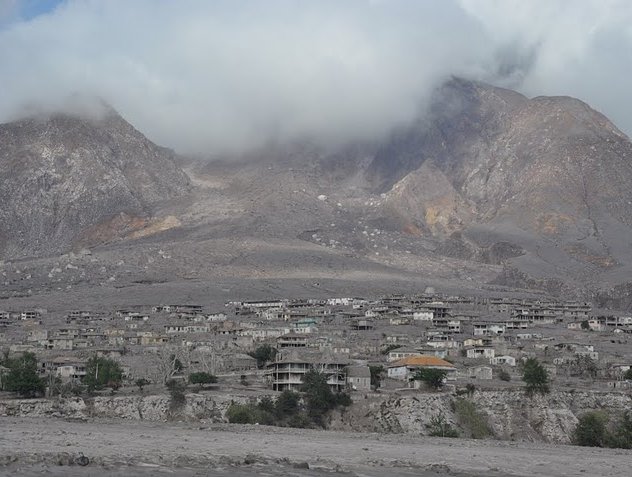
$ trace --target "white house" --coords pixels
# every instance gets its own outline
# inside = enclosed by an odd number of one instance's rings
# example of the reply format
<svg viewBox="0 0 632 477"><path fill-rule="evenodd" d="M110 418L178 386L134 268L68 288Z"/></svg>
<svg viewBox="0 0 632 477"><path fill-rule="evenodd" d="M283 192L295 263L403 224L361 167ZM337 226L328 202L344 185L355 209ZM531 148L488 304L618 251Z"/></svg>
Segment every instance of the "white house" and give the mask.
<svg viewBox="0 0 632 477"><path fill-rule="evenodd" d="M488 347L474 347L466 350L466 357L471 359L482 358L495 358L495 352L494 348Z"/></svg>
<svg viewBox="0 0 632 477"><path fill-rule="evenodd" d="M495 365L501 365L516 366L516 360L514 357L506 355L502 355L504 356L497 356L490 358L490 364Z"/></svg>

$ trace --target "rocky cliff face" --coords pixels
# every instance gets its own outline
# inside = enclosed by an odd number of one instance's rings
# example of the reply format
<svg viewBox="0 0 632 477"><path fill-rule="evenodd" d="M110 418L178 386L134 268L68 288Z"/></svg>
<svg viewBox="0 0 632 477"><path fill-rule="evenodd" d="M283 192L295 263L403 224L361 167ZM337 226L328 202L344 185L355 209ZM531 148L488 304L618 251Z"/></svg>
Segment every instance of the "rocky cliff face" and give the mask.
<svg viewBox="0 0 632 477"><path fill-rule="evenodd" d="M174 163L174 153L152 143L110 108L105 107L100 117L83 118L64 114L32 118L0 125L0 254L10 257L61 252L72 246L85 230L123 213L130 217L149 218L159 203L183 194L189 187L189 179Z"/></svg>
<svg viewBox="0 0 632 477"><path fill-rule="evenodd" d="M123 397L100 397L85 399L79 397L73 398L17 400L0 401L0 415L6 416L39 417L62 417L78 419L92 417L131 419L136 419L152 421L163 421L173 418L185 420L198 420L203 419L215 422L227 422L225 415L228 408L232 402L247 402L247 398L239 396L188 394L185 405L176 411L170 410L170 400L168 395L129 396Z"/></svg>
<svg viewBox="0 0 632 477"><path fill-rule="evenodd" d="M632 408L632 395L623 393L575 392L553 392L545 396L526 397L523 391L477 391L473 395L461 397L472 403L477 411L488 423L493 438L504 440L515 440L539 442L568 443L580 416L588 411L603 410L615 418ZM249 397L217 394L188 394L185 406L174 415L169 408L169 397L160 395L144 396L99 397L91 399L73 398L46 400L14 400L0 401L0 415L16 416L85 418L90 417L134 419L161 421L173 418L188 420L204 419L213 422L227 422L226 411L232 402L248 403ZM417 393L403 396L374 396L364 399L360 396L356 397L352 406L343 412L334 415L329 427L335 430L422 435L427 435L433 419L442 416L448 424L466 434L467 429L454 408L455 395L447 393Z"/></svg>
<svg viewBox="0 0 632 477"><path fill-rule="evenodd" d="M473 395L461 397L474 404L475 409L487 421L493 437L503 440L541 441L555 443L568 443L581 415L589 411L604 410L616 418L632 407L632 395L621 393L573 392L553 392L544 396L537 395L529 399L523 391L477 391ZM337 417L332 424L333 429L427 435L433 419L442 416L446 422L463 433L467 431L454 407L456 396L445 393L434 394L419 393L412 395L360 400L347 413Z"/></svg>

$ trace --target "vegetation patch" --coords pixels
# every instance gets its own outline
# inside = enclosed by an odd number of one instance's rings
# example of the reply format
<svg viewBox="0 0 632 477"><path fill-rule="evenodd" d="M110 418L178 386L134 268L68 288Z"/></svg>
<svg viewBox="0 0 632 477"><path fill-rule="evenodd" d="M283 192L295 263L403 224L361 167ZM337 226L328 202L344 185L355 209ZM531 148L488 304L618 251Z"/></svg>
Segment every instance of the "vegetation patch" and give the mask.
<svg viewBox="0 0 632 477"><path fill-rule="evenodd" d="M264 397L257 403L242 404L232 403L227 411L227 417L230 423L258 424L288 427L326 427L325 418L331 410L341 407L345 407L351 405L351 397L345 393L333 393L327 381L326 374L312 370L305 374L300 394L294 391L284 390L275 401L269 397Z"/></svg>
<svg viewBox="0 0 632 477"><path fill-rule="evenodd" d="M42 396L45 391L45 383L39 376L37 371L38 365L36 357L33 353L27 352L20 356L10 357L8 353L4 355L0 361L0 366L6 367L8 371L0 382L4 390L17 393L21 397L25 397L30 398Z"/></svg>
<svg viewBox="0 0 632 477"><path fill-rule="evenodd" d="M443 370L432 368L421 368L416 371L413 377L414 380L418 380L423 382L433 389L437 390L441 389L444 385L447 376L447 372Z"/></svg>
<svg viewBox="0 0 632 477"><path fill-rule="evenodd" d="M522 378L526 385L525 390L530 397L536 393L543 394L549 393L550 389L549 385L550 381L548 372L538 360L534 358L528 358L523 366L523 376Z"/></svg>
<svg viewBox="0 0 632 477"><path fill-rule="evenodd" d="M619 421L612 422L608 414L603 411L592 411L581 416L572 436L572 442L576 445L594 447L606 447L613 448L632 449L632 414L629 412L625 412Z"/></svg>
<svg viewBox="0 0 632 477"><path fill-rule="evenodd" d="M428 435L435 437L444 437L455 438L459 437L458 431L448 423L443 413L439 413L439 414L432 417L429 424L425 425L428 429Z"/></svg>
<svg viewBox="0 0 632 477"><path fill-rule="evenodd" d="M166 382L166 386L169 392L170 396L169 407L169 411L171 415L177 414L184 406L186 403L186 397L185 393L186 389L186 384L183 380L177 379L172 379Z"/></svg>
<svg viewBox="0 0 632 477"><path fill-rule="evenodd" d="M474 403L464 398L457 398L454 402L454 411L460 426L464 429L468 437L475 439L481 439L489 437L493 435L492 431L485 416L479 412Z"/></svg>
<svg viewBox="0 0 632 477"><path fill-rule="evenodd" d="M123 375L122 369L118 362L109 358L97 356L93 356L88 361L86 365L86 375L84 379L84 383L87 387L88 391L100 390L106 387L110 387L114 390L121 386Z"/></svg>

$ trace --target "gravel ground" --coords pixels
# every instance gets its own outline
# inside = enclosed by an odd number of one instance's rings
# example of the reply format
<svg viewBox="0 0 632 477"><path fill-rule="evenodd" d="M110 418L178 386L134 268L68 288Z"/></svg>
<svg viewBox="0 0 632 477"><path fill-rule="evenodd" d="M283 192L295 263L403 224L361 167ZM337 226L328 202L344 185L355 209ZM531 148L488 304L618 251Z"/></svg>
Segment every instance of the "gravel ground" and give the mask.
<svg viewBox="0 0 632 477"><path fill-rule="evenodd" d="M632 451L599 449L494 441L475 441L463 439L447 439L275 428L260 426L248 426L196 423L165 423L112 420L73 421L48 419L0 417L0 475L135 476L168 474L189 476L260 475L293 475L297 476L340 475L375 476L381 475L406 476L413 475L431 477L442 475L481 476L622 476L629 477ZM86 468L75 464L80 452L91 460Z"/></svg>

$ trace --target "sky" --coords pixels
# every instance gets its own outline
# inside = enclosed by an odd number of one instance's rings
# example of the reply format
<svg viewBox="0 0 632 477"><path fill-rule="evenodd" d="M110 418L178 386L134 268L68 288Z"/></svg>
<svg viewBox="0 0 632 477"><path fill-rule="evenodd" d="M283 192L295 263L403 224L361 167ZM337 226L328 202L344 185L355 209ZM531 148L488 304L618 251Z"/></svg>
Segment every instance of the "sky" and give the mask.
<svg viewBox="0 0 632 477"><path fill-rule="evenodd" d="M118 110L125 118L154 141L183 153L211 155L246 151L270 143L306 139L331 144L378 138L422 113L434 89L453 74L515 89L527 95L569 95L582 99L611 118L628 135L632 129L632 0L126 0L0 0L0 122L10 121L36 110L52 111L67 108L69 97L100 97Z"/></svg>

